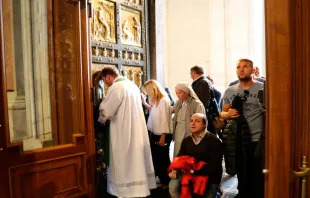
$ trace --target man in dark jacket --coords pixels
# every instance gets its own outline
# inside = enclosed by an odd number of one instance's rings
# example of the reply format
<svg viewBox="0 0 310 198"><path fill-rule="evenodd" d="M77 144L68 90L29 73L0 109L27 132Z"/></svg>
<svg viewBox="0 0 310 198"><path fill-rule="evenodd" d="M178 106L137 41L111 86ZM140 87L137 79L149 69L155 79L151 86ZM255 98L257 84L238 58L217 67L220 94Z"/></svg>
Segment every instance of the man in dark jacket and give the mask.
<svg viewBox="0 0 310 198"><path fill-rule="evenodd" d="M179 150L178 156L189 156L194 158L198 162L202 161L206 163L201 170L197 171L191 171L192 174L200 176L208 176L209 178L206 188L205 195L202 197L211 198L215 198L217 193L218 188L221 181L222 173L222 150L221 141L217 137L210 133L206 130L207 124L207 120L204 114L196 113L191 118L190 122L190 126L191 136L186 137L182 142L180 152ZM171 179L169 185L169 191L172 198L179 198L180 177L177 170L174 170L168 174Z"/></svg>
<svg viewBox="0 0 310 198"><path fill-rule="evenodd" d="M204 70L203 66L199 65L195 65L197 66L193 66L190 71L191 73L191 78L193 79L192 86L192 87L199 99L203 104L207 113L208 108L210 101L210 91L211 85L210 81L206 78L204 74Z"/></svg>
<svg viewBox="0 0 310 198"><path fill-rule="evenodd" d="M204 70L203 66L200 65L196 65L192 67L190 71L191 77L193 79L192 86L193 89L196 94L201 102L203 103L206 113L207 119L208 117L208 123L212 123L212 118L208 116L212 114L209 114L209 108L211 97L212 86L210 82L206 77L204 73ZM209 131L214 134L216 134L216 133L212 128L212 124L209 124L208 127L208 131Z"/></svg>

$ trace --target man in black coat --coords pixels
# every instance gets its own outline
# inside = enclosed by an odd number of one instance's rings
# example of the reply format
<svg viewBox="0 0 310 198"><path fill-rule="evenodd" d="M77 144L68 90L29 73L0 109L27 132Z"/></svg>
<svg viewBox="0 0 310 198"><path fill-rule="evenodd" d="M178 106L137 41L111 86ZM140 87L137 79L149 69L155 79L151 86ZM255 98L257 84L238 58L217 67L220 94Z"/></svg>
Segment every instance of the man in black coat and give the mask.
<svg viewBox="0 0 310 198"><path fill-rule="evenodd" d="M206 77L204 73L204 69L203 66L199 65L195 65L197 66L193 66L190 71L191 77L193 80L192 87L199 99L203 104L205 108L207 115L208 108L210 101L210 92L211 84L209 80Z"/></svg>

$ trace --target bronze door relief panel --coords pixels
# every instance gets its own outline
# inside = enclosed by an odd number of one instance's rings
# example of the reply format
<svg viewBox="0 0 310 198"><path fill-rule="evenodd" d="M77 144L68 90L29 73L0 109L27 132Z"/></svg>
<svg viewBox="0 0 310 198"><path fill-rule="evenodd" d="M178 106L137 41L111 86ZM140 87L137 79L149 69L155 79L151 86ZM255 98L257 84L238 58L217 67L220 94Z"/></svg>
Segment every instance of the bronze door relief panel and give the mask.
<svg viewBox="0 0 310 198"><path fill-rule="evenodd" d="M144 0L93 0L92 3L93 11L92 9L93 16L91 20L91 36L92 58L92 70L97 71L104 67L104 65L115 65L121 72L124 76L136 83L139 88L142 84L142 81L146 81L146 69L147 65L146 58L146 33L145 29L146 25L145 14L145 7Z"/></svg>

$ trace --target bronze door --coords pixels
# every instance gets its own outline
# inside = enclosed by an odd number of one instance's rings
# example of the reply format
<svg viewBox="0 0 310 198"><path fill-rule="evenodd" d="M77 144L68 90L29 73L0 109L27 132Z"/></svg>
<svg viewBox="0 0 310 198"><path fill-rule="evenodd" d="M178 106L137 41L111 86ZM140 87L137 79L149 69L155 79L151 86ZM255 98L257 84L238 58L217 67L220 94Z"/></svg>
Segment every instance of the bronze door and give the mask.
<svg viewBox="0 0 310 198"><path fill-rule="evenodd" d="M146 80L148 68L147 58L146 33L146 4L145 0L92 0L92 17L90 25L91 29L92 66L93 73L102 69L106 65L113 65L117 67L125 77L135 82L137 86L141 86L142 82Z"/></svg>

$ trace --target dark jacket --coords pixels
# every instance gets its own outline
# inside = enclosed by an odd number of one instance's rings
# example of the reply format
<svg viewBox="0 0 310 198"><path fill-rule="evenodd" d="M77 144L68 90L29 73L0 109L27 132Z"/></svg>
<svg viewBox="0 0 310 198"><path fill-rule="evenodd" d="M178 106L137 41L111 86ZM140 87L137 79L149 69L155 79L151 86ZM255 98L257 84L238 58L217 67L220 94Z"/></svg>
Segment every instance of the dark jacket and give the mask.
<svg viewBox="0 0 310 198"><path fill-rule="evenodd" d="M239 118L231 119L226 126L224 130L222 139L223 141L223 147L225 162L226 172L230 175L235 175L237 170L237 166L246 172L247 169L246 164L248 157L248 147L251 140L251 136L249 127L247 122L243 114L243 99L239 96L235 96L232 103L232 108L236 109L239 113Z"/></svg>
<svg viewBox="0 0 310 198"><path fill-rule="evenodd" d="M165 88L165 90L171 102L171 106L172 106L176 103L175 102L172 96L171 92L169 88Z"/></svg>
<svg viewBox="0 0 310 198"><path fill-rule="evenodd" d="M213 90L214 92L215 98L220 108L221 96L222 96L221 92L214 87L213 86Z"/></svg>
<svg viewBox="0 0 310 198"><path fill-rule="evenodd" d="M238 124L236 120L234 119L235 120L230 120L227 124L224 130L222 135L223 145L223 151L225 163L226 173L232 176L234 176L236 173L236 140L237 124Z"/></svg>
<svg viewBox="0 0 310 198"><path fill-rule="evenodd" d="M210 89L211 85L209 81L205 76L202 76L200 77L192 83L192 87L194 91L198 97L199 99L203 104L205 108L207 114L209 104L210 100Z"/></svg>

